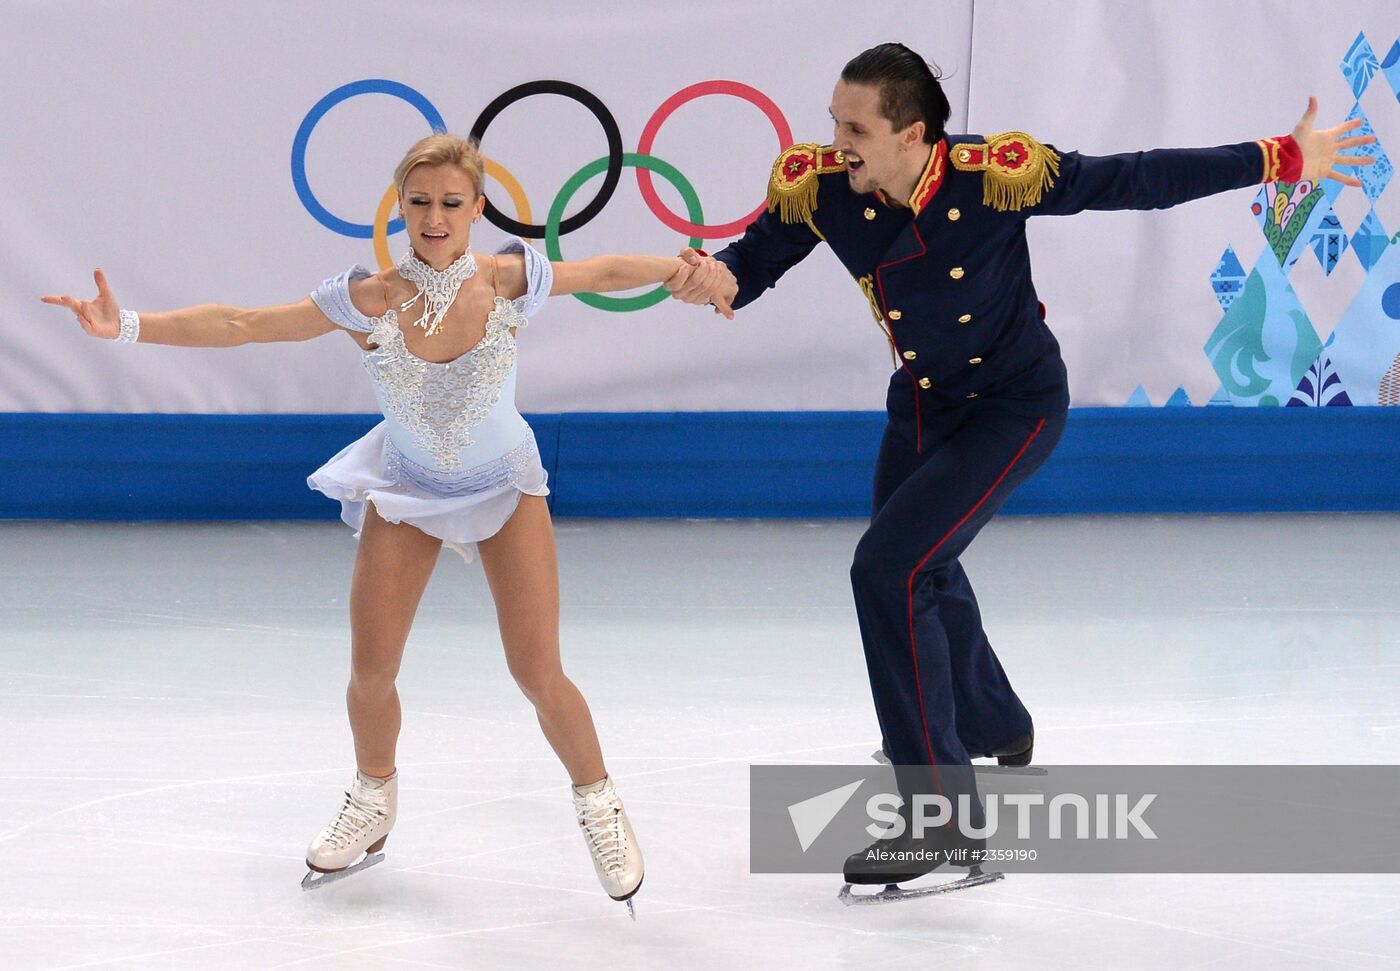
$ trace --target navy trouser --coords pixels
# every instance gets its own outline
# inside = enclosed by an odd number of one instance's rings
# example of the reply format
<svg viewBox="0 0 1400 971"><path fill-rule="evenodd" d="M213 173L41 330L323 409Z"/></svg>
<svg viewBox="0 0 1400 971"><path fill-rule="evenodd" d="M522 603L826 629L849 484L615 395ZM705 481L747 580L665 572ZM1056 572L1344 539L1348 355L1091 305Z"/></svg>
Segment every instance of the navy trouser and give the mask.
<svg viewBox="0 0 1400 971"><path fill-rule="evenodd" d="M957 411L924 416L921 429L910 419L892 416L884 434L876 470L872 523L857 546L850 573L875 708L894 765L933 766L934 785L938 785L938 766L968 766L972 755L985 755L1022 737L1031 727L1031 718L1014 692L984 632L976 598L958 558L1012 492L1048 458L1063 432L1066 411L1061 403L1046 405L1044 416L1028 416L1025 401L1009 406L987 399Z"/></svg>

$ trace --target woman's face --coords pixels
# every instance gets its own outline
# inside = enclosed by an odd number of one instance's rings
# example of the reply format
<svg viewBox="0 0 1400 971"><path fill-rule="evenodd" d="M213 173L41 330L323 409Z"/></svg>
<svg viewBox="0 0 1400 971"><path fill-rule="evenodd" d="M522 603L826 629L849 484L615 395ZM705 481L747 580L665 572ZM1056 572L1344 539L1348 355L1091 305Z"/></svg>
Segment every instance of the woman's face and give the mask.
<svg viewBox="0 0 1400 971"><path fill-rule="evenodd" d="M471 225L480 217L485 201L476 191L469 176L455 165L443 164L435 165L423 164L414 167L407 175L400 198L400 210L406 224L411 245L419 258L436 269L445 269L465 252L469 245Z"/></svg>

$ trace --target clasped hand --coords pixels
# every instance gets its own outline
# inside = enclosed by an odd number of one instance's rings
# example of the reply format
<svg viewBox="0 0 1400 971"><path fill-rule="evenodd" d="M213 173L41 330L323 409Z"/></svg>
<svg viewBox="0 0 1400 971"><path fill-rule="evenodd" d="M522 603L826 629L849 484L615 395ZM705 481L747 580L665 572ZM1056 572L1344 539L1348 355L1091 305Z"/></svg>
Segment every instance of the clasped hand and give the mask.
<svg viewBox="0 0 1400 971"><path fill-rule="evenodd" d="M685 247L679 255L683 263L673 276L664 283L665 288L677 299L690 304L712 304L716 312L731 320L735 319L731 304L738 291L737 281L727 266L710 255L702 255L691 247Z"/></svg>

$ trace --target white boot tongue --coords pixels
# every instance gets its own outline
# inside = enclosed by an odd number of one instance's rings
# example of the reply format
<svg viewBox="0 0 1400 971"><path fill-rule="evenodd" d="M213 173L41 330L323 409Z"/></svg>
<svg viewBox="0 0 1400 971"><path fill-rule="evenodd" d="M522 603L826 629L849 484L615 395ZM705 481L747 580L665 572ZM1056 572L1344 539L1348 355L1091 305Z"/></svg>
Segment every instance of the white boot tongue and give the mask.
<svg viewBox="0 0 1400 971"><path fill-rule="evenodd" d="M462 284L477 273L477 262L469 249L445 270L437 270L420 260L411 249L397 264L397 268L403 278L416 286L418 290L410 299L401 305L400 310L406 311L422 296L424 303L423 312L413 325L425 330L427 336L433 336L439 329L448 310L454 302Z"/></svg>

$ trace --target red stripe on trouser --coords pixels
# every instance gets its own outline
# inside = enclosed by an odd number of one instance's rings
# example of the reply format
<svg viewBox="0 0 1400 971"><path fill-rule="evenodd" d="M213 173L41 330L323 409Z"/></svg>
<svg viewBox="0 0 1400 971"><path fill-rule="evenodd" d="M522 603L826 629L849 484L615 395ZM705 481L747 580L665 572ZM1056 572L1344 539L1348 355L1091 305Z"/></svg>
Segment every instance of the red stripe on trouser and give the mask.
<svg viewBox="0 0 1400 971"><path fill-rule="evenodd" d="M973 516L995 491L1021 458L1045 425L1045 419L1041 419L1031 434L1010 462L988 490L958 523L949 530L919 562L909 576L907 583L907 600L910 643L921 719L930 766L936 766L938 761L934 757L921 687L914 626L914 585L917 574L949 538Z"/></svg>

